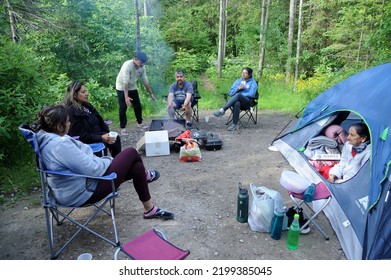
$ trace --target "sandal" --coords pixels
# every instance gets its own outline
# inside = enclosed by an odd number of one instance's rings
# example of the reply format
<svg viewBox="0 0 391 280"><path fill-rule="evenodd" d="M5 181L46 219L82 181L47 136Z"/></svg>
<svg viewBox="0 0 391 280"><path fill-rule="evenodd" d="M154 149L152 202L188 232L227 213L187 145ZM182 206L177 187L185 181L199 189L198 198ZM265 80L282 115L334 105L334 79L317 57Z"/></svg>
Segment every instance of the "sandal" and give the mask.
<svg viewBox="0 0 391 280"><path fill-rule="evenodd" d="M125 129L121 129L121 133L120 131L121 135L122 136L129 136L129 132Z"/></svg>
<svg viewBox="0 0 391 280"><path fill-rule="evenodd" d="M146 213L143 214L144 219L159 219L167 220L174 219L174 214L170 212L163 210L159 208L157 208L156 212L152 215L146 215ZM153 208L154 209L156 206L153 207Z"/></svg>
<svg viewBox="0 0 391 280"><path fill-rule="evenodd" d="M137 125L138 128L146 130L149 126L148 125L138 124Z"/></svg>
<svg viewBox="0 0 391 280"><path fill-rule="evenodd" d="M160 176L160 175L159 171L151 169L147 170L146 171L147 179L148 183L151 183L157 180Z"/></svg>

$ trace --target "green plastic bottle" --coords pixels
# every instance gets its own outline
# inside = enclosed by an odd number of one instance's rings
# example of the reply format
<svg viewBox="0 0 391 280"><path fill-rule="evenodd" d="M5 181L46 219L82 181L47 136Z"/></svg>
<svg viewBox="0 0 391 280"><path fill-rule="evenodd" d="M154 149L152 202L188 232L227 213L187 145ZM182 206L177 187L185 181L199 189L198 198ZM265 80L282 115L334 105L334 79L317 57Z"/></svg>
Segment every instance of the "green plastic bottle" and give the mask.
<svg viewBox="0 0 391 280"><path fill-rule="evenodd" d="M289 250L294 250L298 249L299 238L300 234L299 217L300 217L299 214L295 214L294 217L294 219L290 227L288 232L288 236L287 240L286 245Z"/></svg>

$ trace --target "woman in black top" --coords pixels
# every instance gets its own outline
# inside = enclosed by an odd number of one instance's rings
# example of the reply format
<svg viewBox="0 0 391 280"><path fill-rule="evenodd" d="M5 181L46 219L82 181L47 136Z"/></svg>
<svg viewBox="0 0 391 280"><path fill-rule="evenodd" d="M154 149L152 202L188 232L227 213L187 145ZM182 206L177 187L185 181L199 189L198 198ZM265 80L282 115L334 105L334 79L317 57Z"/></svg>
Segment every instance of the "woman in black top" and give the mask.
<svg viewBox="0 0 391 280"><path fill-rule="evenodd" d="M68 85L65 100L65 105L70 119L71 125L70 129L68 133L71 136L78 136L81 142L88 144L99 142L103 142L108 150L109 150L112 157L114 157L121 152L121 141L118 135L114 142L109 136L109 128L94 106L88 102L88 92L84 84L79 81L73 81Z"/></svg>

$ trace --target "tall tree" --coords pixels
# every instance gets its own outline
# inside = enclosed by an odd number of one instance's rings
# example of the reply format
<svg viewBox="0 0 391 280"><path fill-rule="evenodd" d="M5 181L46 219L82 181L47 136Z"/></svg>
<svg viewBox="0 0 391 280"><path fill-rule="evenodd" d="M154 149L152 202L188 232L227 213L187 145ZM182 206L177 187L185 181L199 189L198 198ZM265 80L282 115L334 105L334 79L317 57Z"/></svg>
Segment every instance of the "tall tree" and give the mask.
<svg viewBox="0 0 391 280"><path fill-rule="evenodd" d="M303 0L300 0L299 5L299 10L298 25L297 42L296 53L295 72L294 84L294 88L296 88L296 86L299 74L299 67L300 57L301 47L302 21L303 21L302 16L303 4Z"/></svg>
<svg viewBox="0 0 391 280"><path fill-rule="evenodd" d="M141 50L141 42L140 29L139 12L139 5L138 0L134 0L135 12L136 30L136 48L137 52L140 52Z"/></svg>
<svg viewBox="0 0 391 280"><path fill-rule="evenodd" d="M226 33L226 20L227 22L226 16L226 12L227 0L220 0L220 12L219 33L219 44L218 51L217 68L218 78L222 78L222 71L225 53Z"/></svg>
<svg viewBox="0 0 391 280"><path fill-rule="evenodd" d="M17 26L14 13L13 12L8 0L5 0L6 8L6 9L8 13L10 24L11 33L12 41L15 43L19 41L19 36L17 30Z"/></svg>
<svg viewBox="0 0 391 280"><path fill-rule="evenodd" d="M268 19L269 9L271 2L271 0L267 0L266 4L266 0L262 0L261 16L260 31L260 52L259 57L258 72L258 76L259 82L262 78L264 61L265 57L265 52L266 36L268 23Z"/></svg>
<svg viewBox="0 0 391 280"><path fill-rule="evenodd" d="M287 55L286 66L286 83L287 85L290 81L291 73L291 61L293 46L294 29L295 11L296 1L294 0L290 0L289 18L288 37Z"/></svg>

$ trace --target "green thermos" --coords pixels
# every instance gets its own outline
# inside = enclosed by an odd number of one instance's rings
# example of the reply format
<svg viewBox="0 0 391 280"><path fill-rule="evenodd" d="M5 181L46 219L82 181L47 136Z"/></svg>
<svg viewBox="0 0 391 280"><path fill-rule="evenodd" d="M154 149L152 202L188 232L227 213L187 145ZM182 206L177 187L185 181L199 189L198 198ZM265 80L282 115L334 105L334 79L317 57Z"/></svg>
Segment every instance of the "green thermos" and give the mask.
<svg viewBox="0 0 391 280"><path fill-rule="evenodd" d="M248 213L249 197L247 189L243 188L242 187L240 182L239 185L239 191L237 200L237 221L241 223L246 223L248 220Z"/></svg>

